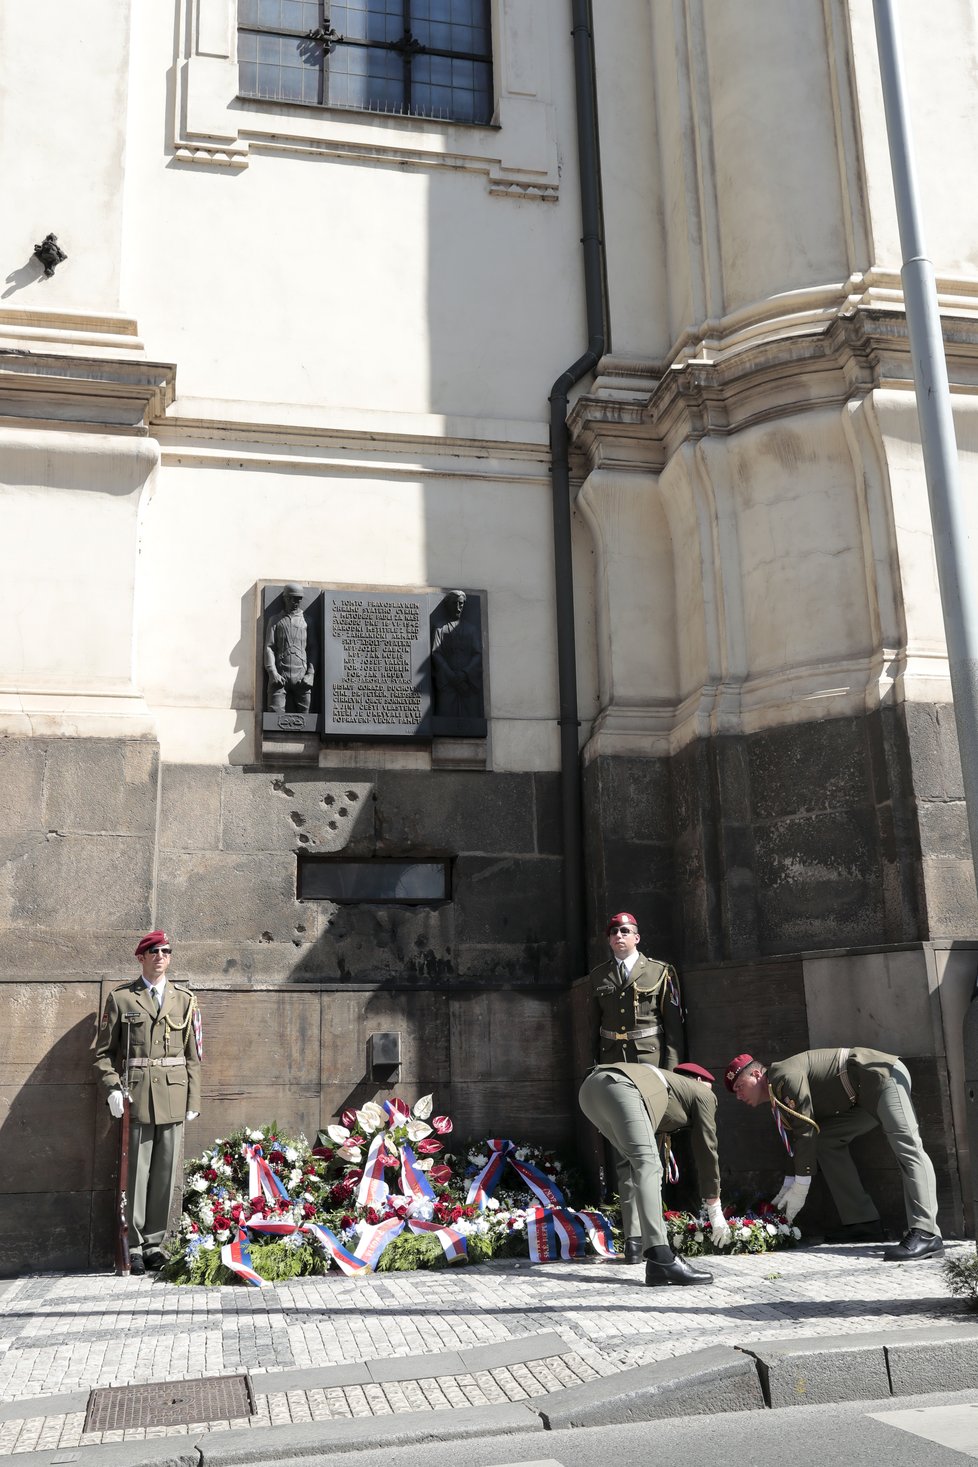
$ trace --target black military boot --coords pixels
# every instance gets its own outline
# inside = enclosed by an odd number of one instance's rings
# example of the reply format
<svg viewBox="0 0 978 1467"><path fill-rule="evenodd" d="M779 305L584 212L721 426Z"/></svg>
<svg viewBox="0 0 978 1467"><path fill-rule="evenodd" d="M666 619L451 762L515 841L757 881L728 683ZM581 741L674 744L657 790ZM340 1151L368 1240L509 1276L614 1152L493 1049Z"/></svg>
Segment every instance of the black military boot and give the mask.
<svg viewBox="0 0 978 1467"><path fill-rule="evenodd" d="M646 1286L685 1285L710 1284L713 1280L713 1275L704 1269L696 1267L683 1257L674 1253L670 1248L663 1246L654 1246L646 1251Z"/></svg>
<svg viewBox="0 0 978 1467"><path fill-rule="evenodd" d="M639 1265L643 1260L643 1245L641 1237L630 1237L625 1239L623 1260L626 1265Z"/></svg>

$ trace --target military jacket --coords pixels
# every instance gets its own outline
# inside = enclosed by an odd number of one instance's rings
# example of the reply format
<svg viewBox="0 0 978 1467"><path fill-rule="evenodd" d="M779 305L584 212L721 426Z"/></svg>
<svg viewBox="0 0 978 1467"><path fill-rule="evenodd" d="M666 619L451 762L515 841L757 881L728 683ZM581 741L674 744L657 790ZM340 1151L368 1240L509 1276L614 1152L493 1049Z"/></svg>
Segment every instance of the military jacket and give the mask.
<svg viewBox="0 0 978 1467"><path fill-rule="evenodd" d="M874 1113L882 1085L889 1079L898 1057L868 1048L819 1049L802 1052L770 1066L767 1075L772 1096L778 1104L778 1113L788 1132L792 1147L794 1175L814 1176L817 1163L816 1152L817 1122L849 1111L857 1105Z"/></svg>
<svg viewBox="0 0 978 1467"><path fill-rule="evenodd" d="M620 980L617 960L613 958L598 965L589 974L591 1018L595 1053L601 1063L647 1061L670 1070L678 1063L684 1051L683 1017L678 979L672 966L639 953L624 985ZM653 1033L638 1038L610 1038L608 1034L623 1035L639 1029L654 1029Z"/></svg>
<svg viewBox="0 0 978 1467"><path fill-rule="evenodd" d="M710 1085L682 1074L664 1073L661 1077L647 1063L598 1065L597 1069L612 1069L625 1075L639 1090L657 1136L669 1136L682 1129L689 1129L693 1155L702 1197L716 1198L720 1193L720 1182L716 1125L717 1097Z"/></svg>
<svg viewBox="0 0 978 1467"><path fill-rule="evenodd" d="M130 1030L130 1084L132 1120L145 1124L166 1124L183 1121L188 1110L200 1110L200 1080L199 1021L195 1024L196 999L192 991L167 979L162 1006L158 1009L153 995L140 977L108 994L96 1044L94 1068L106 1093L122 1088L126 1059L126 1029ZM134 1015L134 1022L127 1026L122 1016ZM148 1059L149 1064L131 1063Z"/></svg>

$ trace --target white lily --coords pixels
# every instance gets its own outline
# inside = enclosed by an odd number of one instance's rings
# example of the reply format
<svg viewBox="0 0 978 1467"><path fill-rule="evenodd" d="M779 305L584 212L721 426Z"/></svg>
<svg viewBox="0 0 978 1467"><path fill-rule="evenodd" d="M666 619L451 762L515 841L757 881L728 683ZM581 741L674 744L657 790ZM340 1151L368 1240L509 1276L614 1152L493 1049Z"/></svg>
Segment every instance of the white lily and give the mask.
<svg viewBox="0 0 978 1467"><path fill-rule="evenodd" d="M362 1158L361 1147L347 1143L339 1147L338 1154L344 1159L353 1163L359 1163Z"/></svg>
<svg viewBox="0 0 978 1467"><path fill-rule="evenodd" d="M431 1114L433 1107L433 1094L428 1094L417 1101L413 1108L413 1115L421 1119L425 1119Z"/></svg>
<svg viewBox="0 0 978 1467"><path fill-rule="evenodd" d="M405 1128L409 1139L413 1141L419 1141L432 1134L432 1128L426 1124L421 1120L411 1119L407 1121Z"/></svg>
<svg viewBox="0 0 978 1467"><path fill-rule="evenodd" d="M327 1135L338 1145L342 1145L349 1137L351 1133L347 1128L341 1125L335 1124L327 1127Z"/></svg>

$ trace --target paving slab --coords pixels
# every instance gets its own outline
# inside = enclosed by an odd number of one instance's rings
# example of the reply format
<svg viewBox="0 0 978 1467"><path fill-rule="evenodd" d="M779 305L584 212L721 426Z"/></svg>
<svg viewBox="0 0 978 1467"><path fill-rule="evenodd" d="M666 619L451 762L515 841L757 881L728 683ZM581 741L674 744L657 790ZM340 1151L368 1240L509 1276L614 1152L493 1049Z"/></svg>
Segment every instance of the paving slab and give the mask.
<svg viewBox="0 0 978 1467"><path fill-rule="evenodd" d="M576 1421L629 1420L629 1412L666 1413L685 1390L684 1411L750 1409L749 1381L759 1393L758 1359L764 1359L771 1404L937 1389L974 1382L978 1310L945 1291L939 1259L894 1269L872 1245L833 1246L711 1260L715 1282L696 1290L644 1288L644 1271L596 1258L542 1266L516 1259L469 1268L348 1279L338 1274L291 1280L261 1289L238 1285L215 1289L177 1287L153 1277L120 1280L111 1274L25 1276L0 1283L0 1462L131 1467L191 1459L198 1467L204 1447L255 1454L268 1438L286 1448L294 1433L320 1440L397 1440L422 1417L432 1440L450 1440L484 1413L504 1424L515 1407L546 1428L564 1411ZM83 1430L89 1390L113 1385L183 1382L248 1371L255 1391L255 1414L249 1419L86 1435ZM974 1243L948 1243L949 1255L971 1253Z"/></svg>

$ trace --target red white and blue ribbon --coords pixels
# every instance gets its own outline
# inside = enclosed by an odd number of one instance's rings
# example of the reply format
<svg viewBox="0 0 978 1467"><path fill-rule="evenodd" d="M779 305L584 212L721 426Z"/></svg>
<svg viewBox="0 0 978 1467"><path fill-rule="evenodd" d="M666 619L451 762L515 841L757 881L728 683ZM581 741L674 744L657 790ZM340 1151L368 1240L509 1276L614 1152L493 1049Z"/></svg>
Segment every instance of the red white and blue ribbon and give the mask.
<svg viewBox="0 0 978 1467"><path fill-rule="evenodd" d="M793 1147L791 1141L789 1132L782 1117L777 1103L772 1093L771 1098L771 1106L778 1132L784 1144L789 1156L793 1156Z"/></svg>
<svg viewBox="0 0 978 1467"><path fill-rule="evenodd" d="M249 1163L249 1196L254 1198L264 1195L268 1201L289 1200L287 1189L265 1159L261 1145L245 1146L245 1155Z"/></svg>
<svg viewBox="0 0 978 1467"><path fill-rule="evenodd" d="M230 1242L222 1246L221 1253L222 1262L227 1269L255 1287L263 1287L265 1282L253 1268L246 1234L239 1230Z"/></svg>
<svg viewBox="0 0 978 1467"><path fill-rule="evenodd" d="M401 1167L401 1189L403 1194L434 1201L435 1195L425 1172L421 1170L411 1147L406 1143L400 1147Z"/></svg>
<svg viewBox="0 0 978 1467"><path fill-rule="evenodd" d="M489 1141L490 1156L487 1164L471 1183L466 1199L467 1205L473 1205L483 1208L494 1193L507 1162L515 1169L527 1186L540 1201L550 1208L560 1208L564 1206L564 1196L554 1182L541 1171L527 1162L516 1157L516 1145L510 1140L492 1137Z"/></svg>
<svg viewBox="0 0 978 1467"><path fill-rule="evenodd" d="M589 1210L579 1210L576 1215L583 1225L590 1241L596 1252L606 1257L615 1257L615 1251L611 1225L608 1219L601 1213Z"/></svg>
<svg viewBox="0 0 978 1467"><path fill-rule="evenodd" d="M384 1178L386 1153L384 1143L384 1133L375 1135L370 1145L357 1195L357 1204L362 1207L381 1207L387 1199L389 1188Z"/></svg>
<svg viewBox="0 0 978 1467"><path fill-rule="evenodd" d="M435 1236L441 1245L446 1259L450 1264L467 1257L467 1244L464 1236L449 1226L435 1222L412 1218L407 1220L409 1228L416 1234L429 1234Z"/></svg>
<svg viewBox="0 0 978 1467"><path fill-rule="evenodd" d="M350 1276L362 1275L370 1270L371 1265L355 1254L350 1252L331 1230L323 1225L308 1223L303 1226L303 1231L311 1235L319 1244L323 1250L337 1265L342 1272Z"/></svg>

